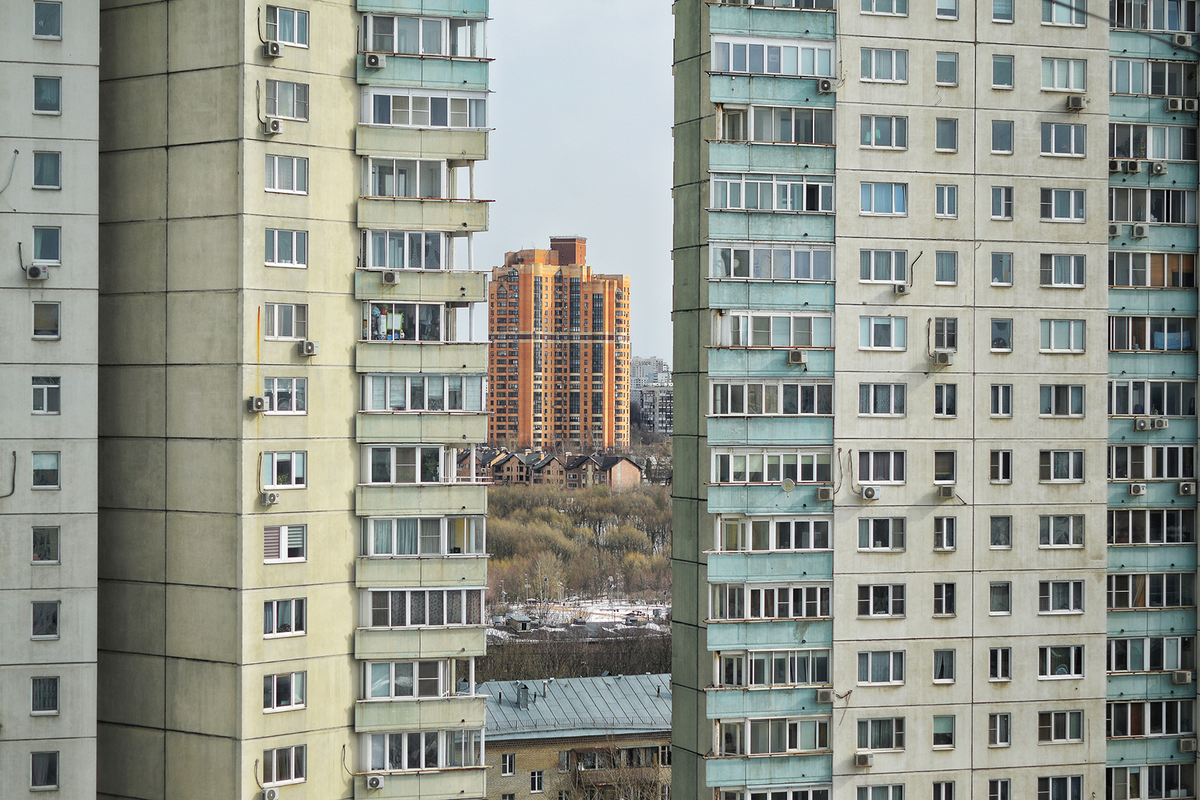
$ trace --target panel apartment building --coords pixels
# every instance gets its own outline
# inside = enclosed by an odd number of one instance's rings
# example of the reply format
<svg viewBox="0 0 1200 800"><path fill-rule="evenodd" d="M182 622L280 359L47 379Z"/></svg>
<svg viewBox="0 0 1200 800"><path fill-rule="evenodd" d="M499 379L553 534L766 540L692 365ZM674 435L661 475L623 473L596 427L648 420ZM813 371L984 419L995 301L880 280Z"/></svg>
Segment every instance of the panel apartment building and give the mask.
<svg viewBox="0 0 1200 800"><path fill-rule="evenodd" d="M99 47L97 2L25 1L0 4L0 237L5 251L0 290L0 786L5 797L45 791L67 800L94 798L96 753L97 447L96 387L97 381L97 97Z"/></svg>
<svg viewBox="0 0 1200 800"><path fill-rule="evenodd" d="M481 798L486 794L482 741L484 702L474 689L474 660L483 654L485 486L463 454L485 438L486 343L469 340L471 310L485 300L486 273L472 271L472 237L487 227L487 204L473 196L475 164L487 157L489 64L484 48L488 0L370 0L274 5L225 0L105 3L101 13L100 240L100 683L98 792L104 798Z"/></svg>
<svg viewBox="0 0 1200 800"><path fill-rule="evenodd" d="M907 797L1065 800L1194 797L1196 329L1196 3L1122 0L1104 6L1072 0L904 0L733 2L675 1L675 284L674 795L725 800L897 800Z"/></svg>
<svg viewBox="0 0 1200 800"><path fill-rule="evenodd" d="M504 266L494 268L488 292L490 352L489 375L489 440L543 449L625 449L629 446L630 356L630 277L596 274L586 262L586 239L578 237L551 237L549 250L528 250L506 253Z"/></svg>

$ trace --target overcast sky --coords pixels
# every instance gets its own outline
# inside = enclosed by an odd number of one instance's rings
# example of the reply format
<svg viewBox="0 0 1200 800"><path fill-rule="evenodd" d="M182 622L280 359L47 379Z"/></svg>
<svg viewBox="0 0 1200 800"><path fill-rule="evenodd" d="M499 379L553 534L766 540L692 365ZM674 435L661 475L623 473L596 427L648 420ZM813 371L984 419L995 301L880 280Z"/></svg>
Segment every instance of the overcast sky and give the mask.
<svg viewBox="0 0 1200 800"><path fill-rule="evenodd" d="M501 265L505 252L534 248L547 249L550 236L577 235L587 238L587 262L600 272L629 274L632 282L632 354L671 358L671 301L672 20L670 0L491 0L487 55L493 59L488 123L492 127L489 160L477 166L477 196L493 200L489 231L476 237L476 268Z"/></svg>

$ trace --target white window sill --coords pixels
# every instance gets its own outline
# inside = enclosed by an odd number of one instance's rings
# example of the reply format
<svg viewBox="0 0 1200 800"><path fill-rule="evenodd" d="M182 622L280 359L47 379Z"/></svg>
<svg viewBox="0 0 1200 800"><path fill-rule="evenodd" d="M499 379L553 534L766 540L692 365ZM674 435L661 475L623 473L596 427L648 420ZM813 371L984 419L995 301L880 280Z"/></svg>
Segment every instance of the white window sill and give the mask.
<svg viewBox="0 0 1200 800"><path fill-rule="evenodd" d="M42 110L34 109L32 113L37 116L52 116L59 117L63 115L61 109L57 110Z"/></svg>
<svg viewBox="0 0 1200 800"><path fill-rule="evenodd" d="M306 635L306 631L301 631L297 632L263 634L263 639L281 639L302 637Z"/></svg>
<svg viewBox="0 0 1200 800"><path fill-rule="evenodd" d="M31 487L31 491L61 491L61 486L35 486Z"/></svg>
<svg viewBox="0 0 1200 800"><path fill-rule="evenodd" d="M59 710L53 710L51 711L31 711L30 716L38 717L55 716L59 715Z"/></svg>
<svg viewBox="0 0 1200 800"><path fill-rule="evenodd" d="M54 634L56 635L37 635L31 636L31 641L56 641L60 639L60 635Z"/></svg>
<svg viewBox="0 0 1200 800"><path fill-rule="evenodd" d="M296 705L283 707L269 708L263 708L263 714L273 714L306 709L306 705L302 704L298 704Z"/></svg>
<svg viewBox="0 0 1200 800"><path fill-rule="evenodd" d="M43 185L33 185L32 189L37 190L61 191L62 187L61 186Z"/></svg>

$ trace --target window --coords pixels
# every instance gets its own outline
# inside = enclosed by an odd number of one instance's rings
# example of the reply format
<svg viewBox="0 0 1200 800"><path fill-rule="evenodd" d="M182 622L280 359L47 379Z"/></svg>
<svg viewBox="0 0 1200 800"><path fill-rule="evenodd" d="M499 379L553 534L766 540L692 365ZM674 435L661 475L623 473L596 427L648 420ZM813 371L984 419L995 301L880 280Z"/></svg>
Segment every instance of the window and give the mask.
<svg viewBox="0 0 1200 800"><path fill-rule="evenodd" d="M1109 191L1109 222L1149 222L1155 224L1194 224L1196 220L1196 195L1195 191L1176 189L1141 189L1112 187Z"/></svg>
<svg viewBox="0 0 1200 800"><path fill-rule="evenodd" d="M264 394L267 399L267 414L281 414L302 415L306 413L307 379L303 378L264 378Z"/></svg>
<svg viewBox="0 0 1200 800"><path fill-rule="evenodd" d="M1194 733L1193 710L1193 700L1166 700L1145 702L1111 702L1107 703L1106 733L1110 738L1121 737L1148 737L1185 735Z"/></svg>
<svg viewBox="0 0 1200 800"><path fill-rule="evenodd" d="M308 12L286 8L271 6L267 6L266 32L268 41L276 41L295 46L308 47Z"/></svg>
<svg viewBox="0 0 1200 800"><path fill-rule="evenodd" d="M399 518L368 518L363 520L364 555L371 557L392 557L397 556L478 554L484 552L485 522L484 517L454 516L455 517Z"/></svg>
<svg viewBox="0 0 1200 800"><path fill-rule="evenodd" d="M301 562L306 560L306 525L291 525L289 526L268 526L264 528L264 563L272 563Z"/></svg>
<svg viewBox="0 0 1200 800"><path fill-rule="evenodd" d="M956 453L953 451L934 451L934 482L944 484L948 483L953 484L956 480Z"/></svg>
<svg viewBox="0 0 1200 800"><path fill-rule="evenodd" d="M1051 189L1040 189L1040 196L1041 220L1046 221L1052 221L1059 222L1084 221L1085 215L1085 190Z"/></svg>
<svg viewBox="0 0 1200 800"><path fill-rule="evenodd" d="M712 254L711 276L715 278L788 279L822 281L832 280L833 251L831 247L795 245L784 243L757 243L753 249L747 246L732 246L710 243L709 249Z"/></svg>
<svg viewBox="0 0 1200 800"><path fill-rule="evenodd" d="M450 268L449 257L443 233L431 232L410 232L390 230L386 231L363 231L364 266L368 269L385 269L390 270L415 269L441 270Z"/></svg>
<svg viewBox="0 0 1200 800"><path fill-rule="evenodd" d="M444 193L446 161L422 161L398 159L370 158L365 160L363 177L367 195L372 197L421 198L442 198L448 196Z"/></svg>
<svg viewBox="0 0 1200 800"><path fill-rule="evenodd" d="M264 338L270 340L303 340L307 338L307 305L301 304L282 304L266 303L265 308L264 323Z"/></svg>
<svg viewBox="0 0 1200 800"><path fill-rule="evenodd" d="M1084 451L1073 451L1041 450L1039 460L1039 480L1043 482L1082 482L1084 478Z"/></svg>
<svg viewBox="0 0 1200 800"><path fill-rule="evenodd" d="M1078 742L1083 741L1083 711L1059 711L1055 712L1038 712L1038 741L1044 743L1055 743Z"/></svg>
<svg viewBox="0 0 1200 800"><path fill-rule="evenodd" d="M907 50L876 49L862 48L860 52L861 68L861 79L865 81L899 83L907 83Z"/></svg>
<svg viewBox="0 0 1200 800"><path fill-rule="evenodd" d="M905 587L902 583L893 585L858 585L858 616L901 617L905 615Z"/></svg>
<svg viewBox="0 0 1200 800"><path fill-rule="evenodd" d="M1120 574L1107 576L1107 593L1108 609L1159 608L1175 608L1195 605L1194 584L1194 573L1143 573L1139 574Z"/></svg>
<svg viewBox="0 0 1200 800"><path fill-rule="evenodd" d="M902 150L907 149L907 126L908 118L900 116L876 116L862 115L860 119L860 145L865 148Z"/></svg>
<svg viewBox="0 0 1200 800"><path fill-rule="evenodd" d="M511 776L515 774L516 753L505 753L501 755L501 776Z"/></svg>
<svg viewBox="0 0 1200 800"><path fill-rule="evenodd" d="M1141 60L1111 59L1110 88L1110 93L1131 94L1145 94L1147 88L1146 81L1147 63Z"/></svg>
<svg viewBox="0 0 1200 800"><path fill-rule="evenodd" d="M936 82L939 85L950 86L956 86L958 82L958 54L950 52L938 52L936 55Z"/></svg>
<svg viewBox="0 0 1200 800"><path fill-rule="evenodd" d="M32 452L32 486L35 490L40 489L52 489L56 490L60 488L60 452Z"/></svg>
<svg viewBox="0 0 1200 800"><path fill-rule="evenodd" d="M56 527L32 527L32 564L56 564L60 562L60 529Z"/></svg>
<svg viewBox="0 0 1200 800"><path fill-rule="evenodd" d="M32 414L60 414L60 377L32 377L33 396L32 407Z"/></svg>
<svg viewBox="0 0 1200 800"><path fill-rule="evenodd" d="M956 416L956 384L935 384L934 411L934 417L952 417Z"/></svg>
<svg viewBox="0 0 1200 800"><path fill-rule="evenodd" d="M1012 89L1014 86L1014 57L1005 55L993 55L992 60L992 88L997 89Z"/></svg>
<svg viewBox="0 0 1200 800"><path fill-rule="evenodd" d="M365 484L407 484L452 482L457 475L453 467L456 450L434 446L416 447L412 446L374 446L363 449ZM445 460L447 469L442 469Z"/></svg>
<svg viewBox="0 0 1200 800"><path fill-rule="evenodd" d="M828 617L831 613L830 596L831 590L828 585L796 584L772 585L752 584L713 584L710 596L710 619L717 620L812 618Z"/></svg>
<svg viewBox="0 0 1200 800"><path fill-rule="evenodd" d="M856 791L856 800L904 800L904 784L899 784L887 785L859 786ZM828 795L822 798L817 798L815 792L811 800L828 800ZM732 800L724 794L720 800ZM801 800L809 800L802 796Z"/></svg>
<svg viewBox="0 0 1200 800"><path fill-rule="evenodd" d="M714 334L718 344L725 347L832 347L832 317L825 315L798 314L781 315L752 314L748 312L731 311L716 316L717 330Z"/></svg>
<svg viewBox="0 0 1200 800"><path fill-rule="evenodd" d="M893 551L897 552L905 550L905 518L901 517L894 518L860 518L858 522L859 532L859 543L858 548L862 550Z"/></svg>
<svg viewBox="0 0 1200 800"><path fill-rule="evenodd" d="M933 800L954 800L954 782L933 782Z"/></svg>
<svg viewBox="0 0 1200 800"><path fill-rule="evenodd" d="M530 793L540 793L544 791L544 771L540 770L530 772Z"/></svg>
<svg viewBox="0 0 1200 800"><path fill-rule="evenodd" d="M264 786L274 786L304 782L306 778L306 746L302 745L265 750L263 754L263 775L262 782Z"/></svg>
<svg viewBox="0 0 1200 800"><path fill-rule="evenodd" d="M995 154L1013 154L1014 130L1014 122L1005 120L994 120L992 123L992 131L991 152Z"/></svg>
<svg viewBox="0 0 1200 800"><path fill-rule="evenodd" d="M1082 255L1060 255L1042 254L1040 260L1040 285L1050 287L1069 287L1080 288L1084 286L1086 270L1086 257Z"/></svg>
<svg viewBox="0 0 1200 800"><path fill-rule="evenodd" d="M934 517L934 551L952 551L956 549L956 517Z"/></svg>
<svg viewBox="0 0 1200 800"><path fill-rule="evenodd" d="M1084 416L1084 385L1046 385L1042 384L1040 388L1040 400L1039 413L1043 416L1078 417Z"/></svg>
<svg viewBox="0 0 1200 800"><path fill-rule="evenodd" d="M1042 319L1040 323L1040 348L1042 352L1052 352L1081 353L1085 351L1085 322L1081 320L1052 320Z"/></svg>
<svg viewBox="0 0 1200 800"><path fill-rule="evenodd" d="M31 789L59 789L59 752L31 752Z"/></svg>
<svg viewBox="0 0 1200 800"><path fill-rule="evenodd" d="M1013 22L1013 0L992 0L992 18L993 22L1009 23ZM1002 800L1008 800L1007 796ZM997 800L997 798L993 798L990 800Z"/></svg>
<svg viewBox="0 0 1200 800"><path fill-rule="evenodd" d="M756 142L810 144L834 144L833 113L831 109L752 106L750 110L750 126L751 140Z"/></svg>
<svg viewBox="0 0 1200 800"><path fill-rule="evenodd" d="M1083 581L1040 581L1039 586L1039 613L1056 613L1063 612L1070 613L1083 611Z"/></svg>
<svg viewBox="0 0 1200 800"><path fill-rule="evenodd" d="M34 302L33 307L33 339L60 339L60 304L56 302L50 303Z"/></svg>
<svg viewBox="0 0 1200 800"><path fill-rule="evenodd" d="M859 415L905 416L906 411L906 384L859 384Z"/></svg>
<svg viewBox="0 0 1200 800"><path fill-rule="evenodd" d="M56 715L59 710L59 677L32 677L32 694L31 715Z"/></svg>
<svg viewBox="0 0 1200 800"><path fill-rule="evenodd" d="M306 452L263 452L262 457L262 488L304 488L306 484Z"/></svg>
<svg viewBox="0 0 1200 800"><path fill-rule="evenodd" d="M33 189L61 189L61 152L40 152L34 151L33 156Z"/></svg>
<svg viewBox="0 0 1200 800"><path fill-rule="evenodd" d="M875 652L858 652L858 684L904 684L904 651L879 651Z"/></svg>
<svg viewBox="0 0 1200 800"><path fill-rule="evenodd" d="M993 417L1012 417L1012 385L999 385L993 384L990 388L990 415Z"/></svg>
<svg viewBox="0 0 1200 800"><path fill-rule="evenodd" d="M1086 0L1042 0L1042 22L1050 24L1059 25L1086 26Z"/></svg>
<svg viewBox="0 0 1200 800"><path fill-rule="evenodd" d="M1041 58L1042 72L1042 90L1048 90L1082 92L1086 91L1086 60Z"/></svg>
<svg viewBox="0 0 1200 800"><path fill-rule="evenodd" d="M407 16L398 17L375 15L368 15L364 21L364 51L419 55L476 55L470 52L448 52L447 29L448 20L435 18L422 18Z"/></svg>
<svg viewBox="0 0 1200 800"><path fill-rule="evenodd" d="M861 209L862 214L901 216L907 216L907 184L897 183L860 183Z"/></svg>
<svg viewBox="0 0 1200 800"><path fill-rule="evenodd" d="M270 637L281 636L302 635L306 632L305 623L305 612L306 602L304 598L269 601L264 603L264 636Z"/></svg>
<svg viewBox="0 0 1200 800"><path fill-rule="evenodd" d="M41 114L61 114L61 77L34 77L34 112Z"/></svg>
<svg viewBox="0 0 1200 800"><path fill-rule="evenodd" d="M1135 509L1131 510L1109 510L1107 540L1109 544L1143 544L1188 543L1195 542L1195 512L1190 509Z"/></svg>
<svg viewBox="0 0 1200 800"><path fill-rule="evenodd" d="M62 4L58 2L48 2L41 0L34 0L34 38L51 39L62 39Z"/></svg>
<svg viewBox="0 0 1200 800"><path fill-rule="evenodd" d="M1008 484L1012 482L1012 451L1008 450L992 450L990 454L990 482L994 484Z"/></svg>
<svg viewBox="0 0 1200 800"><path fill-rule="evenodd" d="M737 746L737 749L751 755L778 753L822 751L829 749L829 720L808 718L770 718L749 720L744 724L738 723L737 728L748 729L748 742ZM730 723L720 723L723 728Z"/></svg>
<svg viewBox="0 0 1200 800"><path fill-rule="evenodd" d="M1012 521L1011 517L1005 516L994 516L990 518L990 547L993 549L1006 549L1011 548L1012 544L1011 531L1012 525Z"/></svg>
<svg viewBox="0 0 1200 800"><path fill-rule="evenodd" d="M1012 610L1011 593L1011 583L1007 582L992 582L989 586L989 614L994 615L1006 615L1011 614Z"/></svg>
<svg viewBox="0 0 1200 800"><path fill-rule="evenodd" d="M934 319L934 349L953 351L957 348L957 318L945 318L943 317Z"/></svg>
<svg viewBox="0 0 1200 800"><path fill-rule="evenodd" d="M954 716L933 716L933 748L950 748L954 747Z"/></svg>
<svg viewBox="0 0 1200 800"><path fill-rule="evenodd" d="M1166 796L1175 795L1183 797L1191 797L1195 795L1194 782L1194 764L1158 764L1149 766L1133 767L1107 767L1107 783L1111 788L1113 800L1129 800L1141 796L1142 787L1163 787L1152 794L1160 793Z"/></svg>
<svg viewBox="0 0 1200 800"><path fill-rule="evenodd" d="M305 707L305 695L306 671L295 672L263 676L263 710L293 710Z"/></svg>
<svg viewBox="0 0 1200 800"><path fill-rule="evenodd" d="M1195 71L1189 68L1188 64L1183 61L1149 61L1150 85L1149 94L1154 95L1179 96L1187 97L1195 94L1197 86ZM1134 69L1135 76L1131 76L1131 88L1137 73Z"/></svg>
<svg viewBox="0 0 1200 800"><path fill-rule="evenodd" d="M858 720L857 725L857 750L904 750L904 717Z"/></svg>
<svg viewBox="0 0 1200 800"><path fill-rule="evenodd" d="M1110 350L1157 351L1194 351L1196 346L1195 337L1195 317L1161 317L1123 316L1111 315L1110 320Z"/></svg>
<svg viewBox="0 0 1200 800"><path fill-rule="evenodd" d="M61 228L55 227L33 227L33 263L45 265L61 265Z"/></svg>
<svg viewBox="0 0 1200 800"><path fill-rule="evenodd" d="M372 628L388 628L430 626L470 626L479 625L481 620L481 589L475 589L370 591L369 621Z"/></svg>
<svg viewBox="0 0 1200 800"><path fill-rule="evenodd" d="M908 14L907 0L862 0L862 13L899 15L904 16Z"/></svg>
<svg viewBox="0 0 1200 800"><path fill-rule="evenodd" d="M1082 547L1084 543L1084 517L1080 515L1041 515L1039 519L1039 544L1043 547Z"/></svg>
<svg viewBox="0 0 1200 800"><path fill-rule="evenodd" d="M300 194L308 194L308 158L277 155L266 155L265 190L269 192Z"/></svg>
<svg viewBox="0 0 1200 800"><path fill-rule="evenodd" d="M957 284L958 253L952 251L948 252L940 251L935 254L935 283L944 284Z"/></svg>
<svg viewBox="0 0 1200 800"><path fill-rule="evenodd" d="M958 0L937 0L936 9L936 17L940 19L958 19ZM952 798L946 798L943 800L952 800Z"/></svg>
<svg viewBox="0 0 1200 800"><path fill-rule="evenodd" d="M806 483L825 483L831 481L831 455L826 452L808 452L790 451L786 452L743 451L739 452L713 452L713 483L774 483L786 479Z"/></svg>
<svg viewBox="0 0 1200 800"><path fill-rule="evenodd" d="M860 282L904 283L907 279L907 251L877 250L860 250Z"/></svg>
<svg viewBox="0 0 1200 800"><path fill-rule="evenodd" d="M711 413L715 416L767 415L796 416L832 414L832 383L804 383L785 381L765 381L743 382L714 381L711 386Z"/></svg>
<svg viewBox="0 0 1200 800"><path fill-rule="evenodd" d="M482 128L486 126L486 99L481 96L427 96L412 94L405 90L393 89L389 90L375 89L369 93L369 106L367 122L374 125L409 126L424 128Z"/></svg>
<svg viewBox="0 0 1200 800"><path fill-rule="evenodd" d="M435 342L446 341L442 332L449 333L447 322L453 318L443 304L427 304L371 302L362 305L362 317L361 340L366 341L420 342Z"/></svg>
<svg viewBox="0 0 1200 800"><path fill-rule="evenodd" d="M957 152L957 119L943 118L936 119L935 149L939 151L948 152Z"/></svg>
<svg viewBox="0 0 1200 800"><path fill-rule="evenodd" d="M1082 157L1086 155L1086 125L1054 123L1041 123L1041 154L1048 156L1061 156Z"/></svg>
<svg viewBox="0 0 1200 800"><path fill-rule="evenodd" d="M1083 796L1083 776L1038 778L1038 789L1037 800L1080 800Z"/></svg>
<svg viewBox="0 0 1200 800"><path fill-rule="evenodd" d="M937 185L935 188L935 216L946 218L954 218L958 217L957 200L958 189L957 185Z"/></svg>
<svg viewBox="0 0 1200 800"><path fill-rule="evenodd" d="M1107 653L1107 669L1111 672L1128 672L1190 670L1195 668L1195 637L1160 637L1109 638Z"/></svg>
<svg viewBox="0 0 1200 800"><path fill-rule="evenodd" d="M485 410L483 392L483 375L453 376L427 375L365 375L363 379L362 395L363 399L363 411L373 412L478 411Z"/></svg>
<svg viewBox="0 0 1200 800"><path fill-rule="evenodd" d="M712 46L712 71L720 73L741 73L779 75L796 75L810 77L832 77L834 73L833 55L834 49L832 42L801 41L797 46L780 46L762 43L761 39L738 39L722 40L714 38Z"/></svg>
<svg viewBox="0 0 1200 800"><path fill-rule="evenodd" d="M1178 253L1110 252L1109 259L1109 286L1122 286L1137 287L1148 286L1168 288L1194 288L1196 284L1195 277L1195 258L1194 254Z"/></svg>
<svg viewBox="0 0 1200 800"><path fill-rule="evenodd" d="M1014 198L1014 187L992 187L991 192L991 218L998 220L1013 220Z"/></svg>
<svg viewBox="0 0 1200 800"><path fill-rule="evenodd" d="M293 120L308 121L309 91L309 86L305 84L271 80L266 80L266 116Z"/></svg>
<svg viewBox="0 0 1200 800"><path fill-rule="evenodd" d="M37 639L59 639L59 623L60 603L56 601L34 601L32 605L32 638Z"/></svg>
<svg viewBox="0 0 1200 800"><path fill-rule="evenodd" d="M990 747L1006 747L1011 746L1011 715L1007 713L989 714L988 721L989 738L988 743Z"/></svg>
<svg viewBox="0 0 1200 800"><path fill-rule="evenodd" d="M1108 472L1110 479L1119 480L1168 479L1191 478L1195 475L1194 465L1195 461L1194 447L1173 445L1153 446L1133 445L1110 446L1108 456Z"/></svg>
<svg viewBox="0 0 1200 800"><path fill-rule="evenodd" d="M860 349L906 350L906 317L860 317Z"/></svg>
<svg viewBox="0 0 1200 800"><path fill-rule="evenodd" d="M989 651L989 679L995 681L1006 681L1011 680L1011 648L1005 647L999 648L991 648Z"/></svg>
<svg viewBox="0 0 1200 800"><path fill-rule="evenodd" d="M956 585L953 583L935 583L933 586L933 614L936 616L952 616L956 615L955 598Z"/></svg>
<svg viewBox="0 0 1200 800"><path fill-rule="evenodd" d="M723 686L757 686L830 684L830 649L814 649L809 650L774 651L741 653L722 652L718 660L719 684Z"/></svg>
<svg viewBox="0 0 1200 800"><path fill-rule="evenodd" d="M364 742L370 753L369 765L372 771L397 771L477 766L482 764L482 730L419 731L385 734L371 734Z"/></svg>
<svg viewBox="0 0 1200 800"><path fill-rule="evenodd" d="M308 235L306 231L281 230L265 229L265 262L267 266L292 267L307 267L307 241Z"/></svg>
<svg viewBox="0 0 1200 800"><path fill-rule="evenodd" d="M1011 352L1013 348L1012 339L1013 324L1011 319L991 319L991 344L990 348L992 352Z"/></svg>
<svg viewBox="0 0 1200 800"><path fill-rule="evenodd" d="M901 484L905 482L905 451L859 451L858 479L859 483L890 483Z"/></svg>
<svg viewBox="0 0 1200 800"><path fill-rule="evenodd" d="M833 176L749 174L714 174L711 184L711 207L715 209L758 211L833 212Z"/></svg>
<svg viewBox="0 0 1200 800"><path fill-rule="evenodd" d="M1083 678L1083 664L1084 648L1080 646L1052 646L1039 648L1038 660L1039 664L1039 677L1046 678Z"/></svg>

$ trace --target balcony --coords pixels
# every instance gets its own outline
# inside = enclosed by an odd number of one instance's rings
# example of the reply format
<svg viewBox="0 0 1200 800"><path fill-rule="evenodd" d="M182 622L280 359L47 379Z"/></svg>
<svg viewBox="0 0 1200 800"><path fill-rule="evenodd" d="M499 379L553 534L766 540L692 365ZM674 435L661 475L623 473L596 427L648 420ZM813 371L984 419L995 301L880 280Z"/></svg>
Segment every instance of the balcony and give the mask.
<svg viewBox="0 0 1200 800"><path fill-rule="evenodd" d="M460 443L464 440L474 442L487 441L487 412L434 412L426 411L421 412L360 412L356 418L356 440L361 443L390 441L420 443Z"/></svg>
<svg viewBox="0 0 1200 800"><path fill-rule="evenodd" d="M355 631L355 658L359 660L393 660L401 656L407 659L463 658L484 655L486 650L485 628L481 626L401 629L382 629L360 628Z"/></svg>
<svg viewBox="0 0 1200 800"><path fill-rule="evenodd" d="M487 276L485 272L413 270L396 270L396 282L392 284L383 284L383 271L361 270L355 272L355 298L361 300L399 300L419 302L471 303L487 301Z"/></svg>
<svg viewBox="0 0 1200 800"><path fill-rule="evenodd" d="M355 490L356 514L361 517L382 515L429 516L439 516L457 514L486 514L487 502L487 482L481 479L475 482L466 482L446 484L388 485L358 485Z"/></svg>
<svg viewBox="0 0 1200 800"><path fill-rule="evenodd" d="M488 0L358 0L356 10L360 12L386 13L404 13L444 17L462 17L482 19L486 18L488 13Z"/></svg>
<svg viewBox="0 0 1200 800"><path fill-rule="evenodd" d="M367 69L365 65L365 55L361 52L357 58L356 73L357 83L361 85L386 86L420 86L424 88L456 89L470 91L488 91L490 63L487 59L467 57L430 56L384 53L387 62L379 69ZM453 16L462 16L457 11ZM420 13L430 13L427 9Z"/></svg>
<svg viewBox="0 0 1200 800"><path fill-rule="evenodd" d="M418 800L422 798L445 797L481 798L485 796L485 782L486 768L481 767L397 773L378 773L383 780L383 788L378 790L366 788L366 776L360 775L354 778L354 796L356 800Z"/></svg>
<svg viewBox="0 0 1200 800"><path fill-rule="evenodd" d="M390 558L369 558L361 557L356 560L355 585L360 588L404 588L425 586L439 586L443 587L466 586L480 587L486 585L487 557L480 555L433 555Z"/></svg>
<svg viewBox="0 0 1200 800"><path fill-rule="evenodd" d="M421 230L465 232L480 232L488 229L488 201L482 200L432 198L395 198L363 196L358 199L357 218L359 227L364 229L375 228L407 230Z"/></svg>
<svg viewBox="0 0 1200 800"><path fill-rule="evenodd" d="M446 374L487 373L487 344L471 342L443 343L417 343L367 342L360 341L356 345L356 370L360 373L374 372Z"/></svg>
<svg viewBox="0 0 1200 800"><path fill-rule="evenodd" d="M477 728L484 728L485 702L483 696L451 695L446 697L381 701L358 701L355 705L355 732L364 733L403 730Z"/></svg>
<svg viewBox="0 0 1200 800"><path fill-rule="evenodd" d="M398 158L446 160L453 162L467 162L488 159L488 133L484 130L470 130L439 128L419 128L359 125L356 136L356 154L363 156L382 156Z"/></svg>

